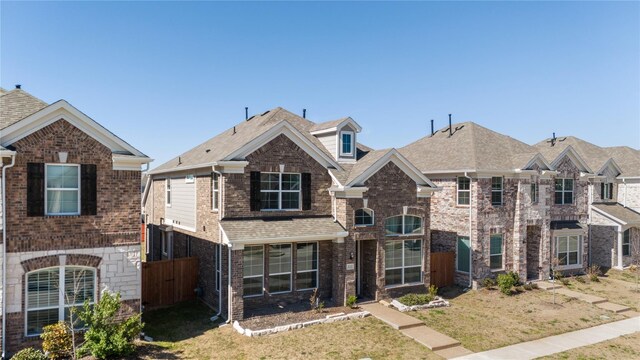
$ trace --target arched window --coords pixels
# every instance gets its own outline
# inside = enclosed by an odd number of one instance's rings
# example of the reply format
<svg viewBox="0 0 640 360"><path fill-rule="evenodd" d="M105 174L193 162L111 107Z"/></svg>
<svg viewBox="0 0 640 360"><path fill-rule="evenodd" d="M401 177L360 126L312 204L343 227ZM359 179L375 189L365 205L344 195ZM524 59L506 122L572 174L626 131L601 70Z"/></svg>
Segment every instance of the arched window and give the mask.
<svg viewBox="0 0 640 360"><path fill-rule="evenodd" d="M385 220L385 232L387 236L402 235L423 234L422 218L417 216L409 215L400 215L396 216L390 217Z"/></svg>
<svg viewBox="0 0 640 360"><path fill-rule="evenodd" d="M372 209L364 208L360 208L362 209L357 209L355 212L355 218L354 222L356 226L370 226L374 224L374 212Z"/></svg>
<svg viewBox="0 0 640 360"><path fill-rule="evenodd" d="M26 293L26 336L32 336L42 333L44 326L51 325L61 320L70 321L70 308L80 308L87 299L92 305L96 297L96 272L94 268L71 266L63 266L43 269L31 272L26 275L27 288ZM74 319L75 326L81 329L82 325Z"/></svg>

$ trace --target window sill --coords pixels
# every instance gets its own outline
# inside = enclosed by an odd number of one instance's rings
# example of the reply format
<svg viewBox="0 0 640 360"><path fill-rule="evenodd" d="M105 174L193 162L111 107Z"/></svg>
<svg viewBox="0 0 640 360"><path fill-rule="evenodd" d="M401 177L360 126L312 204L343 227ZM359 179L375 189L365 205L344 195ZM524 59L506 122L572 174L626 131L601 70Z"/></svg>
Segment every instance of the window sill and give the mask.
<svg viewBox="0 0 640 360"><path fill-rule="evenodd" d="M424 233L420 233L422 234L385 234L385 237L396 238L403 237L401 238L408 237L417 237L424 236Z"/></svg>
<svg viewBox="0 0 640 360"><path fill-rule="evenodd" d="M385 289L391 289L407 287L415 286L420 285L424 285L424 283L422 282L411 282L413 283L401 284L387 285L386 284Z"/></svg>
<svg viewBox="0 0 640 360"><path fill-rule="evenodd" d="M563 271L566 270L571 270L582 269L582 264L577 264L573 265L558 266L556 269L557 270Z"/></svg>
<svg viewBox="0 0 640 360"><path fill-rule="evenodd" d="M464 271L456 269L455 271L458 273L465 274L465 275L469 275L470 273L468 271Z"/></svg>
<svg viewBox="0 0 640 360"><path fill-rule="evenodd" d="M301 211L303 210L299 208L297 209L261 209L260 212L290 212L297 211Z"/></svg>
<svg viewBox="0 0 640 360"><path fill-rule="evenodd" d="M267 293L270 295L276 295L292 293L292 291L290 290L286 291L272 292Z"/></svg>
<svg viewBox="0 0 640 360"><path fill-rule="evenodd" d="M254 295L243 295L243 298L253 298L260 297L264 296L264 291L263 293Z"/></svg>
<svg viewBox="0 0 640 360"><path fill-rule="evenodd" d="M354 225L354 227L359 228L365 228L372 227L375 225L373 224L370 224L366 225Z"/></svg>
<svg viewBox="0 0 640 360"><path fill-rule="evenodd" d="M489 270L493 273L506 271L505 270L505 268L501 268L499 269L493 269Z"/></svg>

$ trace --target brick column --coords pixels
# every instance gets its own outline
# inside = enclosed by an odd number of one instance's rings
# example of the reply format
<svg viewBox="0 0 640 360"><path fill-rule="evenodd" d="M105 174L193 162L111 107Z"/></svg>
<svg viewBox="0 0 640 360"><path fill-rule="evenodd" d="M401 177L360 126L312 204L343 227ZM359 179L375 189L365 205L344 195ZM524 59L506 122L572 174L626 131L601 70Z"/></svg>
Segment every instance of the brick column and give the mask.
<svg viewBox="0 0 640 360"><path fill-rule="evenodd" d="M231 285L232 317L231 315L232 320L242 320L244 317L243 283L243 250L231 250Z"/></svg>
<svg viewBox="0 0 640 360"><path fill-rule="evenodd" d="M333 281L332 288L332 298L336 305L344 305L346 297L345 292L345 243L334 240L332 243L332 255L333 259L332 264Z"/></svg>
<svg viewBox="0 0 640 360"><path fill-rule="evenodd" d="M344 303L346 303L346 298L351 295L356 295L356 242L351 236L345 239L344 247L345 265L345 288ZM347 266L351 268L350 270L347 270Z"/></svg>

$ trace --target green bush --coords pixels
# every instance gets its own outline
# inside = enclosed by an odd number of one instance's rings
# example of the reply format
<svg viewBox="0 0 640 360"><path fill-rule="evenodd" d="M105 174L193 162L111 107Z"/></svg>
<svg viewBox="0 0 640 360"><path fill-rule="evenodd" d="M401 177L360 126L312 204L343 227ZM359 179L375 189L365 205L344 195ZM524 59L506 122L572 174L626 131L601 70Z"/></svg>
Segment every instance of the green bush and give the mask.
<svg viewBox="0 0 640 360"><path fill-rule="evenodd" d="M431 285L430 284L428 293L431 298L430 302L433 298L434 300L437 295L438 289L435 285Z"/></svg>
<svg viewBox="0 0 640 360"><path fill-rule="evenodd" d="M508 273L506 274L499 274L497 278L497 283L501 292L507 295L512 295L512 288L517 285L518 282L516 280L515 281L513 276Z"/></svg>
<svg viewBox="0 0 640 360"><path fill-rule="evenodd" d="M601 275L601 271L600 266L596 265L588 266L587 271L586 271L590 281L593 282L599 282L599 275Z"/></svg>
<svg viewBox="0 0 640 360"><path fill-rule="evenodd" d="M407 306L422 305L427 304L434 299L434 296L430 294L415 294L411 293L413 294L407 294L399 298L398 301Z"/></svg>
<svg viewBox="0 0 640 360"><path fill-rule="evenodd" d="M10 358L13 360L48 360L47 356L42 352L33 348L29 347L31 348L27 348L23 349L15 354Z"/></svg>
<svg viewBox="0 0 640 360"><path fill-rule="evenodd" d="M526 283L528 284L524 284L523 287L524 289L529 291L533 289L533 287L531 283Z"/></svg>
<svg viewBox="0 0 640 360"><path fill-rule="evenodd" d="M576 276L575 279L577 282L582 283L586 283L586 281L584 277L582 276Z"/></svg>
<svg viewBox="0 0 640 360"><path fill-rule="evenodd" d="M121 305L120 294L112 294L108 292L104 292L99 302L92 306L87 302L85 302L83 309L78 315L82 322L85 323L88 329L84 335L85 342L80 350L85 354L90 354L98 359L115 358L120 358L133 352L135 348L133 342L136 337L138 337L143 327L139 313L125 320L120 320L117 316Z"/></svg>
<svg viewBox="0 0 640 360"><path fill-rule="evenodd" d="M485 278L484 280L483 278L482 285L483 287L489 289L493 289L497 284L496 280L493 278Z"/></svg>
<svg viewBox="0 0 640 360"><path fill-rule="evenodd" d="M42 345L43 349L50 359L54 360L61 359L67 359L72 357L73 350L72 335L66 323L62 321L44 327L43 332L40 336L43 341Z"/></svg>
<svg viewBox="0 0 640 360"><path fill-rule="evenodd" d="M355 308L356 307L357 297L354 295L349 295L347 298L346 305L351 308Z"/></svg>

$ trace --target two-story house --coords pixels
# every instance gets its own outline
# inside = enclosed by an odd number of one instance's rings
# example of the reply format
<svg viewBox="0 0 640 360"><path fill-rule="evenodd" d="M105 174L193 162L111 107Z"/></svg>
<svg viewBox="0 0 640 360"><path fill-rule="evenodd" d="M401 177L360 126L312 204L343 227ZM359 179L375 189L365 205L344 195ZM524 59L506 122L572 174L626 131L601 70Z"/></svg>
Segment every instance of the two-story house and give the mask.
<svg viewBox="0 0 640 360"><path fill-rule="evenodd" d="M535 145L545 157L558 157L570 148L584 161L584 167L579 175L586 180L588 189L588 227L590 236L589 251L589 262L608 268L613 267L621 269L631 264L634 255L640 255L640 180L640 151L626 147L602 148L574 136L548 138Z"/></svg>
<svg viewBox="0 0 640 360"><path fill-rule="evenodd" d="M37 345L43 327L69 318L69 308L80 306L85 300L96 302L103 290L121 293L124 302L123 314L138 312L140 308L140 187L141 165L150 162L149 158L64 100L48 104L18 88L8 91L0 88L0 156L2 160L2 256L0 260L2 268L2 344L3 358L26 346Z"/></svg>
<svg viewBox="0 0 640 360"><path fill-rule="evenodd" d="M199 293L206 303L218 309L223 316L236 320L249 316L253 310L275 303L307 302L314 288L322 297L342 306L350 294L372 299L412 291L424 291L429 284L429 198L436 186L395 149L373 150L357 142L362 127L351 118L315 123L281 108L276 108L242 121L220 134L152 170L143 197L143 209L149 229L147 261L188 256L199 256Z"/></svg>

